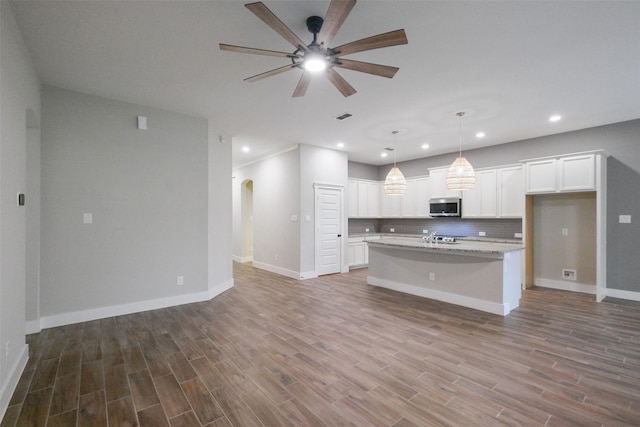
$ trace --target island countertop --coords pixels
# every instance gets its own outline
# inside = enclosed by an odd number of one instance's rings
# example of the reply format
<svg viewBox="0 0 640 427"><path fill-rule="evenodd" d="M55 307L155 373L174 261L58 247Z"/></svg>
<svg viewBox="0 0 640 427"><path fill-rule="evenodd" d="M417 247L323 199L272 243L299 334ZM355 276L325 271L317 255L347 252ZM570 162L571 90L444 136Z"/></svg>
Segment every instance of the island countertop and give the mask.
<svg viewBox="0 0 640 427"><path fill-rule="evenodd" d="M443 243L445 242L431 243L426 241L418 237L385 237L387 236L372 240L365 239L369 246L393 247L452 255L474 256L494 258L503 258L505 253L524 249L523 243L515 243L497 242L485 240L476 240L458 239L453 243Z"/></svg>

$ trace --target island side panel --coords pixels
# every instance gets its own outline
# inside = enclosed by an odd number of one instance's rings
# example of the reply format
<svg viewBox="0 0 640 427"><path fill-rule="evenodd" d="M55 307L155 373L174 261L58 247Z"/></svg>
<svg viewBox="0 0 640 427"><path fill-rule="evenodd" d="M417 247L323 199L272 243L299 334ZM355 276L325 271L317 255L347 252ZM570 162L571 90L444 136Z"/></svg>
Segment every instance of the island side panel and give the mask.
<svg viewBox="0 0 640 427"><path fill-rule="evenodd" d="M369 284L472 308L500 315L506 315L512 307L515 296L511 295L511 302L504 302L504 264L502 259L488 258L473 256L441 254L410 248L370 245L368 279ZM435 274L435 280L430 280L430 273Z"/></svg>

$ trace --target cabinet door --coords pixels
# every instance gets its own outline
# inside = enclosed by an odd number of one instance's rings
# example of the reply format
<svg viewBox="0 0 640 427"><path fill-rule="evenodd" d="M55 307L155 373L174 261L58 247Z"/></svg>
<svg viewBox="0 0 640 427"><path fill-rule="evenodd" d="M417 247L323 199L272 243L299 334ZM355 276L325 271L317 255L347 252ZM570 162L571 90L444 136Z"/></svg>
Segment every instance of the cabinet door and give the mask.
<svg viewBox="0 0 640 427"><path fill-rule="evenodd" d="M595 156L591 154L561 158L558 160L559 174L559 191L576 191L595 190Z"/></svg>
<svg viewBox="0 0 640 427"><path fill-rule="evenodd" d="M407 186L405 194L399 197L400 201L400 217L413 217L417 216L416 213L416 180L407 180Z"/></svg>
<svg viewBox="0 0 640 427"><path fill-rule="evenodd" d="M368 217L368 190L367 185L369 184L365 181L357 181L358 209L358 217Z"/></svg>
<svg viewBox="0 0 640 427"><path fill-rule="evenodd" d="M382 187L380 191L381 197L381 217L400 217L400 199L405 196L392 195L388 195L384 194L384 190Z"/></svg>
<svg viewBox="0 0 640 427"><path fill-rule="evenodd" d="M381 185L376 182L368 182L367 189L367 207L368 217L374 217L376 218L380 216L380 189Z"/></svg>
<svg viewBox="0 0 640 427"><path fill-rule="evenodd" d="M354 180L348 180L348 217L353 218L358 218L358 182Z"/></svg>
<svg viewBox="0 0 640 427"><path fill-rule="evenodd" d="M415 186L415 194L414 207L417 217L429 217L429 203L430 195L429 178L420 178L416 179Z"/></svg>
<svg viewBox="0 0 640 427"><path fill-rule="evenodd" d="M476 171L476 183L474 189L462 191L462 213L464 217L472 217L495 218L497 215L497 174L496 170L485 170L481 171Z"/></svg>
<svg viewBox="0 0 640 427"><path fill-rule="evenodd" d="M521 166L498 169L498 217L513 217L520 218L524 216L525 199L525 195L523 177L523 168Z"/></svg>
<svg viewBox="0 0 640 427"><path fill-rule="evenodd" d="M351 266L361 265L365 264L364 257L364 252L365 242L359 242L357 243L348 243L348 265Z"/></svg>
<svg viewBox="0 0 640 427"><path fill-rule="evenodd" d="M557 187L556 182L556 159L547 159L543 160L530 162L525 164L525 171L526 193L544 193L555 192Z"/></svg>
<svg viewBox="0 0 640 427"><path fill-rule="evenodd" d="M446 197L461 197L461 192L458 190L448 190L446 184L446 177L448 173L448 168L441 168L437 169L433 169L429 170L429 179L431 190L431 198Z"/></svg>

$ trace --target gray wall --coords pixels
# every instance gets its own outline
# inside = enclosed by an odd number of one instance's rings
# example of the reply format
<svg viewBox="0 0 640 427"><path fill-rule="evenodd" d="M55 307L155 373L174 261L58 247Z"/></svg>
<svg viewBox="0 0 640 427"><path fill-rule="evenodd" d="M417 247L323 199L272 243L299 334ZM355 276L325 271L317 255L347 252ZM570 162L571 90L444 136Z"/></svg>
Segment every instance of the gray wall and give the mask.
<svg viewBox="0 0 640 427"><path fill-rule="evenodd" d="M40 107L39 80L19 30L9 3L3 0L0 4L0 49L1 53L0 70L0 346L2 353L0 360L0 415L4 412L28 356L25 341L26 312L25 299L27 252L26 231L26 206L20 207L17 203L17 194L26 191L27 140L37 144L39 136ZM36 264L38 259L32 259Z"/></svg>
<svg viewBox="0 0 640 427"><path fill-rule="evenodd" d="M463 152L475 168L512 164L526 159L600 149L604 149L609 156L607 163L607 288L640 292L640 249L640 186L640 119L625 122L597 127L468 151ZM455 157L455 153L399 163L398 165L406 177L422 176L428 173L428 168L449 165ZM384 180L392 165L386 165L378 168L377 180ZM618 217L622 214L632 215L632 224L618 224Z"/></svg>
<svg viewBox="0 0 640 427"><path fill-rule="evenodd" d="M41 279L41 316L47 316L207 291L208 197L208 125L206 120L45 86L42 91L42 194ZM148 130L136 130L137 115L148 116ZM83 213L93 213L93 224L83 224ZM176 286L176 276L184 276L184 286Z"/></svg>

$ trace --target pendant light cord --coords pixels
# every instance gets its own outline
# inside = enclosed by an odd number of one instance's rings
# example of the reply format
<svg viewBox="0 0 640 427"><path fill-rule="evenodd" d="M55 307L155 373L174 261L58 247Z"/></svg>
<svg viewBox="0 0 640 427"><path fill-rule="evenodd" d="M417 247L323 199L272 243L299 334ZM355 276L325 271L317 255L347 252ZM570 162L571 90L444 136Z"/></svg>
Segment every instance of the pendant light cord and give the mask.
<svg viewBox="0 0 640 427"><path fill-rule="evenodd" d="M463 157L461 155L461 136L462 118L465 113L463 112L459 112L456 114L460 117L459 124L459 157Z"/></svg>

